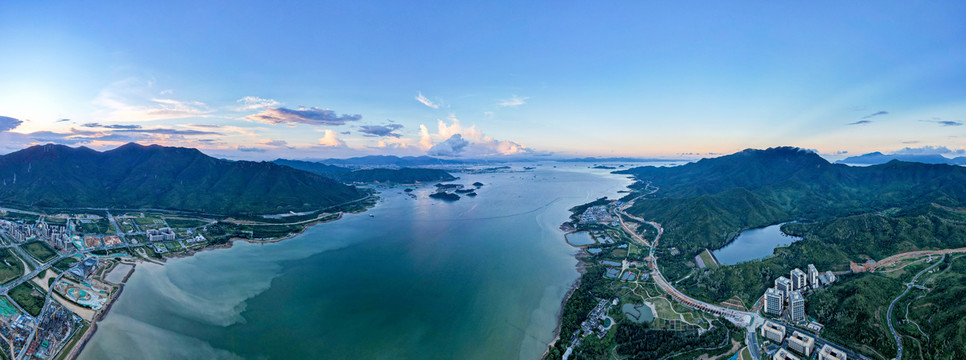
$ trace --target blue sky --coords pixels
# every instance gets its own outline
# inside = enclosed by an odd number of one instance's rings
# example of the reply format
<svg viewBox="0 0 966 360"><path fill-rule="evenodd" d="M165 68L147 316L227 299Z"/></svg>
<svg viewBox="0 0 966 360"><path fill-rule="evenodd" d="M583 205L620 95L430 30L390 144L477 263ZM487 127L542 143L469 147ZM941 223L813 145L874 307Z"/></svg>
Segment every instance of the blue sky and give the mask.
<svg viewBox="0 0 966 360"><path fill-rule="evenodd" d="M835 155L917 148L961 150L966 139L966 5L955 2L845 2L675 2L407 2L295 3L238 2L220 5L170 1L147 4L97 1L64 5L43 1L6 1L0 9L0 154L32 144L54 142L106 149L128 141L198 147L220 156L251 159L340 157L370 154L477 156L528 155L682 156L733 152L745 148L793 145Z"/></svg>

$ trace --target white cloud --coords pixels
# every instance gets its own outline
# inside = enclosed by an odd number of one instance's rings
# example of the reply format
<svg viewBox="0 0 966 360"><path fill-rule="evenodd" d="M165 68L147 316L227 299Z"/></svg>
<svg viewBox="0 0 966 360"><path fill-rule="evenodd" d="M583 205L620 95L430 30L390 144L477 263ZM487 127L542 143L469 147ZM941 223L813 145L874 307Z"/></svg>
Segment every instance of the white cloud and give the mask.
<svg viewBox="0 0 966 360"><path fill-rule="evenodd" d="M526 100L530 99L527 97L520 97L516 95L512 95L510 99L501 99L498 105L502 107L514 107L526 104Z"/></svg>
<svg viewBox="0 0 966 360"><path fill-rule="evenodd" d="M432 101L426 97L420 92L418 92L418 94L415 98L416 100L425 105L429 107L434 109L438 109L440 105Z"/></svg>
<svg viewBox="0 0 966 360"><path fill-rule="evenodd" d="M176 119L198 117L206 117L211 112L204 103L196 101L189 101L164 98L157 98L150 96L150 82L146 86L140 81L133 79L127 79L112 84L99 92L92 103L100 109L95 114L98 119L109 121L146 121ZM164 93L170 94L169 90Z"/></svg>
<svg viewBox="0 0 966 360"><path fill-rule="evenodd" d="M349 121L357 121L363 118L360 114L339 114L330 109L317 107L306 108L301 106L297 109L291 109L283 107L265 107L262 112L244 117L245 120L256 121L275 125L280 124L298 124L335 126L342 125Z"/></svg>
<svg viewBox="0 0 966 360"><path fill-rule="evenodd" d="M505 140L497 140L485 135L473 125L465 128L457 117L450 115L450 125L440 119L438 123L438 130L436 134L430 133L426 125L420 125L420 146L431 155L448 156L483 156L512 155L534 152L522 144Z"/></svg>
<svg viewBox="0 0 966 360"><path fill-rule="evenodd" d="M273 99L267 99L261 98L254 96L247 96L235 101L241 105L236 109L239 111L246 111L262 109L267 107L271 107L280 105L280 103Z"/></svg>
<svg viewBox="0 0 966 360"><path fill-rule="evenodd" d="M338 138L336 132L332 130L326 129L322 138L319 139L319 144L326 147L347 147L344 141Z"/></svg>

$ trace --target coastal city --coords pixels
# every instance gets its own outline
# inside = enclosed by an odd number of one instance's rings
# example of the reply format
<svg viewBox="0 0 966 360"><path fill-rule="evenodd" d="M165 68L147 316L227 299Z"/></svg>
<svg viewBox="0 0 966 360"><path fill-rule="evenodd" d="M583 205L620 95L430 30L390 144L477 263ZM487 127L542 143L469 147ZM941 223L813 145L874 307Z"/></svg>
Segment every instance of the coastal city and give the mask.
<svg viewBox="0 0 966 360"><path fill-rule="evenodd" d="M224 238L224 230L211 220L158 213L133 212L117 215L105 210L88 213L46 215L23 210L1 209L0 217L0 254L3 258L0 269L0 337L3 341L0 351L5 359L73 359L94 331L97 323L108 311L112 302L119 296L138 262L162 262L165 254L172 256L186 255L212 245L209 239Z"/></svg>

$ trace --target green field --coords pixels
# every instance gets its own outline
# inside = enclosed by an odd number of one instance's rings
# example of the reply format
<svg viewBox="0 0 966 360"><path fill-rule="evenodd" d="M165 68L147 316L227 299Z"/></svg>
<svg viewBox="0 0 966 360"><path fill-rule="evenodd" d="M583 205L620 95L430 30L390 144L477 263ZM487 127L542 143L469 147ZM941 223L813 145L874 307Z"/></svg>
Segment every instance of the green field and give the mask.
<svg viewBox="0 0 966 360"><path fill-rule="evenodd" d="M71 267L78 262L79 262L79 260L73 257L69 257L61 260L55 263L54 263L53 267L62 271L65 271Z"/></svg>
<svg viewBox="0 0 966 360"><path fill-rule="evenodd" d="M163 224L161 218L152 216L146 216L142 217L136 217L132 219L140 226L155 226Z"/></svg>
<svg viewBox="0 0 966 360"><path fill-rule="evenodd" d="M2 218L13 221L22 220L28 223L32 223L38 220L40 216L16 212L8 211L0 211L0 218Z"/></svg>
<svg viewBox="0 0 966 360"><path fill-rule="evenodd" d="M37 316L41 313L45 300L45 294L31 286L28 281L21 284L9 290L9 296L23 308L27 312L33 316Z"/></svg>
<svg viewBox="0 0 966 360"><path fill-rule="evenodd" d="M173 218L164 218L168 225L173 228L193 228L197 227L202 226L208 223L207 221L195 219Z"/></svg>
<svg viewBox="0 0 966 360"><path fill-rule="evenodd" d="M24 266L21 260L14 255L7 249L0 249L0 283L6 283L17 278L23 274Z"/></svg>
<svg viewBox="0 0 966 360"><path fill-rule="evenodd" d="M76 221L76 231L87 234L111 234L115 232L106 218L102 218L97 220L80 220Z"/></svg>
<svg viewBox="0 0 966 360"><path fill-rule="evenodd" d="M46 262L52 258L56 257L56 253L54 249L50 247L47 243L39 241L32 241L21 245L21 248L36 259L42 262Z"/></svg>

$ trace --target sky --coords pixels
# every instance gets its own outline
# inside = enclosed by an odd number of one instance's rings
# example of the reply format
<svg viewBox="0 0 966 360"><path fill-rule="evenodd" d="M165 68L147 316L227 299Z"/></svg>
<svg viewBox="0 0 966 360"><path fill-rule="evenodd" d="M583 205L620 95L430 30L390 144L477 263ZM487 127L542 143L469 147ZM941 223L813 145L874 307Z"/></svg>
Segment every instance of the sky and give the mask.
<svg viewBox="0 0 966 360"><path fill-rule="evenodd" d="M231 159L320 158L381 154L467 157L560 157L581 156L698 157L773 146L798 146L831 156L893 151L960 154L966 143L966 3L953 1L809 2L490 1L478 2L227 2L220 4L185 1L141 2L93 1L68 3L12 0L0 2L0 154L36 144L57 143L105 150L130 141L202 148L207 153Z"/></svg>

